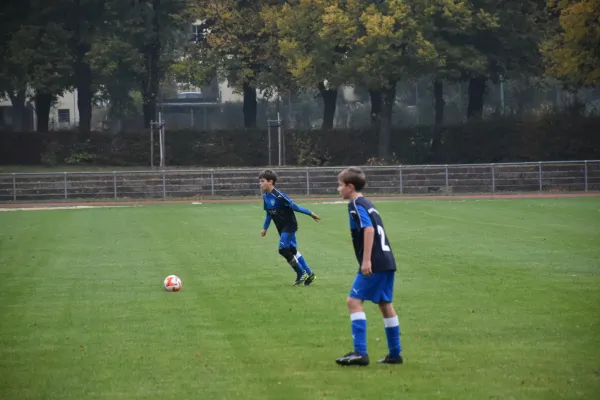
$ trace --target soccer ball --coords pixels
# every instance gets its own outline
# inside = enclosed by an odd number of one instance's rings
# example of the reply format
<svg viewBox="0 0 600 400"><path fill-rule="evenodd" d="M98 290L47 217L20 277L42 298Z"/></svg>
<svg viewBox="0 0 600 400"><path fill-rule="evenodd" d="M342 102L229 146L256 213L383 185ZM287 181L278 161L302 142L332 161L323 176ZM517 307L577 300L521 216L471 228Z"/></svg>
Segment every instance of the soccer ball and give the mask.
<svg viewBox="0 0 600 400"><path fill-rule="evenodd" d="M164 287L166 291L172 292L176 292L182 289L182 284L181 280L178 276L174 275L170 275L165 278L164 283Z"/></svg>

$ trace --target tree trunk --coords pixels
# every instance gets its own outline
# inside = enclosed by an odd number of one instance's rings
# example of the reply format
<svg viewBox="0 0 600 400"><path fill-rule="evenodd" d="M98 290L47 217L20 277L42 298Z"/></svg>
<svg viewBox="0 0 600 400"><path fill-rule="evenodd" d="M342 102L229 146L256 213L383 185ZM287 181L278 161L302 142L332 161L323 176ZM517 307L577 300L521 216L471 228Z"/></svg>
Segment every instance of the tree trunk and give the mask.
<svg viewBox="0 0 600 400"><path fill-rule="evenodd" d="M79 134L82 139L87 139L91 130L92 102L92 74L90 64L84 59L90 50L91 46L85 42L77 46L76 53L75 70L77 93L77 103L79 114Z"/></svg>
<svg viewBox="0 0 600 400"><path fill-rule="evenodd" d="M433 135L430 146L430 154L432 158L431 161L436 161L438 156L439 150L441 146L442 126L444 121L445 101L443 95L443 81L435 79L434 84L435 113L435 124L433 132Z"/></svg>
<svg viewBox="0 0 600 400"><path fill-rule="evenodd" d="M151 22L153 34L151 38L143 48L143 57L145 69L145 76L142 80L143 111L144 115L144 125L147 130L150 126L150 122L156 118L156 100L158 96L160 77L161 79L160 58L161 48L160 35L161 29L158 16L160 4L159 0L152 1L153 13Z"/></svg>
<svg viewBox="0 0 600 400"><path fill-rule="evenodd" d="M337 89L326 89L324 82L319 82L318 87L319 91L324 103L323 117L321 129L325 130L329 130L333 129L334 124L334 120L336 109L337 97L338 93Z"/></svg>
<svg viewBox="0 0 600 400"><path fill-rule="evenodd" d="M484 97L486 86L486 78L482 77L476 77L470 79L469 83L468 94L469 97L467 113L467 119L478 119L482 117L483 111L484 101Z"/></svg>
<svg viewBox="0 0 600 400"><path fill-rule="evenodd" d="M253 129L257 127L257 109L258 111L256 88L249 83L244 82L243 87L243 103L244 125L245 129Z"/></svg>
<svg viewBox="0 0 600 400"><path fill-rule="evenodd" d="M435 126L441 126L444 121L445 101L443 95L443 82L439 80L435 80L434 85L435 112Z"/></svg>
<svg viewBox="0 0 600 400"><path fill-rule="evenodd" d="M378 156L380 161L384 162L388 160L389 156L390 141L392 122L392 114L395 101L396 91L396 82L389 82L388 87L382 88L381 93L382 106L381 111L381 121L379 135Z"/></svg>
<svg viewBox="0 0 600 400"><path fill-rule="evenodd" d="M37 132L49 132L49 115L53 97L50 93L37 92L34 98L37 117Z"/></svg>
<svg viewBox="0 0 600 400"><path fill-rule="evenodd" d="M144 56L147 74L142 81L142 92L143 104L144 124L145 128L149 128L151 121L155 120L156 116L156 100L158 95L159 85L159 63L158 44L148 46L147 51Z"/></svg>
<svg viewBox="0 0 600 400"><path fill-rule="evenodd" d="M381 91L377 90L369 90L370 99L371 103L371 113L370 117L371 121L371 126L374 131L379 131L381 123L382 99Z"/></svg>
<svg viewBox="0 0 600 400"><path fill-rule="evenodd" d="M26 96L26 92L23 88L23 90L19 90L16 94L9 92L9 96L11 101L12 107L12 130L16 132L24 132L28 124L27 109L25 105Z"/></svg>

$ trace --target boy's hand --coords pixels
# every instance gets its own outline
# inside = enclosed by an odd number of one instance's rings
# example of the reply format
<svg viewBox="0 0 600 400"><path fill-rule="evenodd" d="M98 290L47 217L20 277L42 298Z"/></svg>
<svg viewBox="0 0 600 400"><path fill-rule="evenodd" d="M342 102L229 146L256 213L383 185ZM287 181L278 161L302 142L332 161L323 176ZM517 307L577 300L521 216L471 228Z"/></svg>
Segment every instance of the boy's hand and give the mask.
<svg viewBox="0 0 600 400"><path fill-rule="evenodd" d="M260 235L264 237L267 233L267 230L266 229L262 229L260 233Z"/></svg>
<svg viewBox="0 0 600 400"><path fill-rule="evenodd" d="M318 222L320 219L320 217L316 214L313 212L312 211L311 216L314 220Z"/></svg>
<svg viewBox="0 0 600 400"><path fill-rule="evenodd" d="M372 275L372 267L370 259L369 261L367 261L363 260L361 267L361 273L366 277L368 277Z"/></svg>

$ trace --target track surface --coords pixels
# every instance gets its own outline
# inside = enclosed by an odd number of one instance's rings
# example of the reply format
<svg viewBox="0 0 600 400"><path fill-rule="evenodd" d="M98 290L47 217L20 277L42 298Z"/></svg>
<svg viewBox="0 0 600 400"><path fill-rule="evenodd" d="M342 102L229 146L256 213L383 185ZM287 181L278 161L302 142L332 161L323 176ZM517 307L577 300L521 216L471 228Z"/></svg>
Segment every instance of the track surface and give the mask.
<svg viewBox="0 0 600 400"><path fill-rule="evenodd" d="M6 208L51 207L78 206L101 206L171 204L212 203L242 203L261 202L260 198L254 199L214 199L160 200L138 200L126 201L122 200L108 201L76 201L50 202L8 203L0 203L0 207ZM553 198L576 197L600 197L600 192L598 193L555 193L503 194L459 195L450 195L446 196L442 195L414 196L371 196L375 200L397 200L448 199L511 199L534 198ZM341 198L327 197L300 197L297 201L323 201L330 202L343 200Z"/></svg>

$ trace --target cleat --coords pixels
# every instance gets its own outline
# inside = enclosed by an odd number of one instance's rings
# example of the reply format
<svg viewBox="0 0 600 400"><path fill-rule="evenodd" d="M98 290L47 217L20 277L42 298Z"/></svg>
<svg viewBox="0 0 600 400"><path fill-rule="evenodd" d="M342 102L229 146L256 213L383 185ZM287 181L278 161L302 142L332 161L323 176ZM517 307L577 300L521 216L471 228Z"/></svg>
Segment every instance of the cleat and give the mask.
<svg viewBox="0 0 600 400"><path fill-rule="evenodd" d="M389 355L385 355L387 356L383 359L378 360L378 363L387 364L403 364L403 360L402 356L396 357L390 357Z"/></svg>
<svg viewBox="0 0 600 400"><path fill-rule="evenodd" d="M369 363L369 355L363 355L357 352L353 351L340 358L336 359L336 363L343 366L350 366L354 365L361 366L367 366Z"/></svg>
<svg viewBox="0 0 600 400"><path fill-rule="evenodd" d="M316 276L313 272L312 274L308 276L306 280L304 281L304 285L307 286L309 286L316 278Z"/></svg>
<svg viewBox="0 0 600 400"><path fill-rule="evenodd" d="M296 281L294 282L293 286L297 286L302 284L303 283L307 280L308 276L306 273L303 273L302 276L298 277Z"/></svg>

